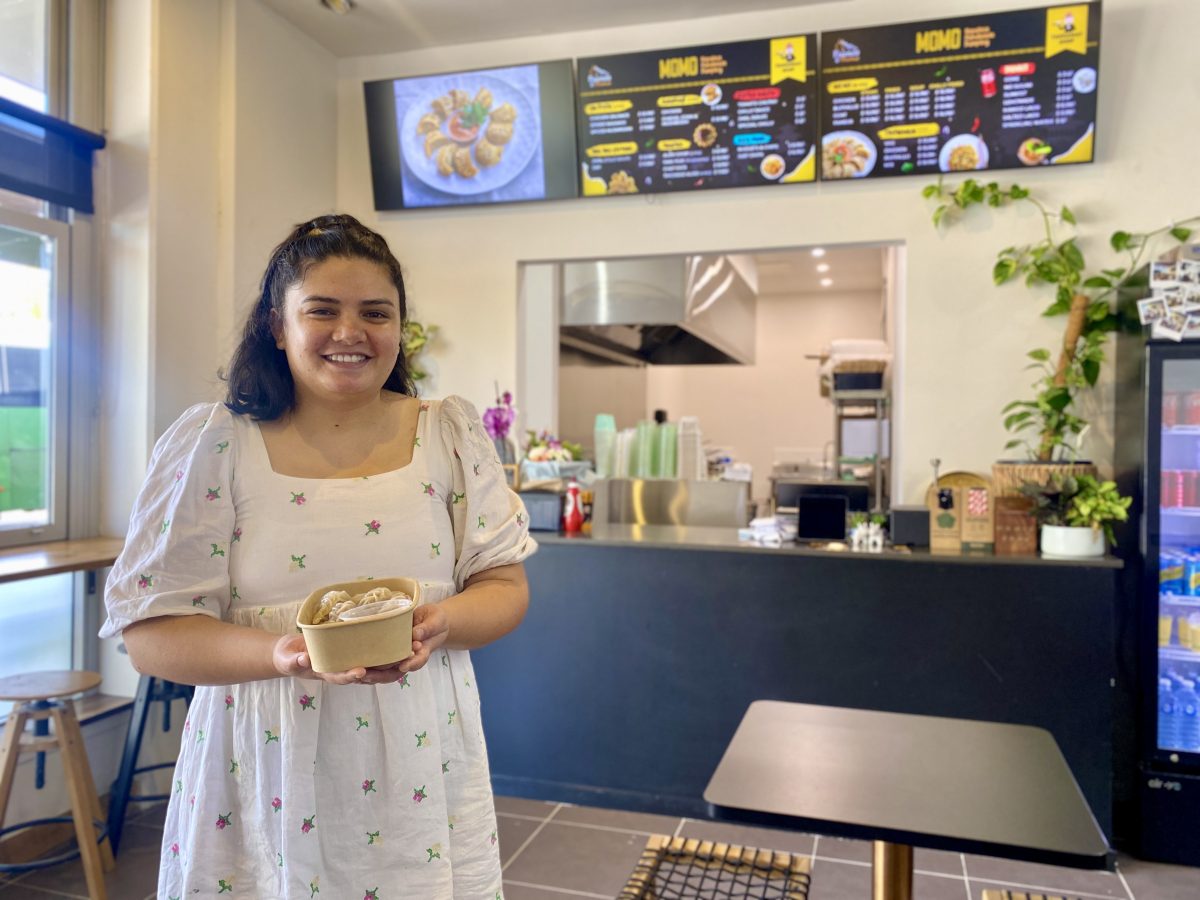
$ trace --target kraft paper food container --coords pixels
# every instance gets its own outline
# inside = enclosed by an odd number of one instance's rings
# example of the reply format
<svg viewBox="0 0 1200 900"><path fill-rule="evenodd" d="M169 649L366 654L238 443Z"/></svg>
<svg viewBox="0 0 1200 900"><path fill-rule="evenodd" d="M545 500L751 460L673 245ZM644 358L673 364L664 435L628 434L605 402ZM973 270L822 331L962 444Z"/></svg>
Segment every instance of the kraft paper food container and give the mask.
<svg viewBox="0 0 1200 900"><path fill-rule="evenodd" d="M330 584L313 591L302 604L297 616L297 625L304 635L312 669L320 673L344 671L357 666L369 667L393 663L412 655L412 626L413 610L421 603L420 586L414 579L400 577ZM413 606L406 610L391 610L380 614L347 621L330 622L317 625L310 624L323 596L330 591L345 591L354 596L379 587L384 587L407 594L413 598Z"/></svg>

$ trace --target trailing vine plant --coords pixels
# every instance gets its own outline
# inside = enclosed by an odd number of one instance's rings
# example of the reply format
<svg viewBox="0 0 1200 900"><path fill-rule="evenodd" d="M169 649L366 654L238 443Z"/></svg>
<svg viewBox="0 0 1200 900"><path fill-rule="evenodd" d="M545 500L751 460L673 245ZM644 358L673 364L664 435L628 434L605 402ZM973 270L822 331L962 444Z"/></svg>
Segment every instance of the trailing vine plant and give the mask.
<svg viewBox="0 0 1200 900"><path fill-rule="evenodd" d="M415 320L410 318L404 321L402 328L402 340L403 352L408 365L409 373L415 383L425 379L429 374L418 364L417 359L425 350L436 334L438 326L434 325L426 326Z"/></svg>
<svg viewBox="0 0 1200 900"><path fill-rule="evenodd" d="M941 180L924 188L922 196L937 203L932 215L934 226L952 225L975 206L1004 207L1023 202L1033 205L1041 217L1042 235L1026 245L1005 247L998 254L991 273L996 286L1023 279L1027 287L1053 290L1054 300L1041 312L1045 317L1066 316L1062 342L1056 355L1050 349L1038 348L1027 352L1036 375L1033 399L1011 401L1003 410L1005 429L1013 436L1004 449L1023 446L1029 459L1045 462L1074 455L1073 445L1087 425L1074 404L1081 391L1096 384L1105 358L1106 337L1128 322L1121 299L1144 295L1148 282L1144 265L1150 252L1165 240L1183 244L1192 237L1192 225L1200 221L1199 215L1147 232L1113 231L1108 246L1121 256L1114 267L1090 270L1076 241L1078 223L1074 214L1065 204L1056 211L1025 187L968 179L952 189Z"/></svg>

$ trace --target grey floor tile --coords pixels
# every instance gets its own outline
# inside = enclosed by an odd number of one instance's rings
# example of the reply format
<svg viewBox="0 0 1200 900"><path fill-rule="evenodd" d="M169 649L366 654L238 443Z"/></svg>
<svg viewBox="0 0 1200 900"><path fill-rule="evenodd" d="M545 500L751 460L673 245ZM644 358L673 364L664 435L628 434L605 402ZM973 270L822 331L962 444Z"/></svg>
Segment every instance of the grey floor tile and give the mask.
<svg viewBox="0 0 1200 900"><path fill-rule="evenodd" d="M567 825L556 825L553 820L542 828L532 842L504 871L505 879L526 884L597 893L612 897L618 893L637 863L646 842L645 835Z"/></svg>
<svg viewBox="0 0 1200 900"><path fill-rule="evenodd" d="M109 896L113 898L140 898L154 891L156 885L162 838L162 829L143 827L133 822L126 824L122 836L121 847L115 870L105 875L105 882ZM30 873L16 886L22 890L40 889L70 896L87 897L87 888L82 866L77 859L52 868ZM40 895L30 893L31 900L36 896L40 900ZM0 898L9 899L1 892Z"/></svg>
<svg viewBox="0 0 1200 900"><path fill-rule="evenodd" d="M858 865L831 861L820 858L814 864L811 875L812 879L809 894L809 900L862 900L871 896L871 871L869 866ZM824 838L819 845L824 846Z"/></svg>
<svg viewBox="0 0 1200 900"><path fill-rule="evenodd" d="M821 836L817 842L816 851L817 858L827 858L835 860L870 863L872 859L872 844L867 841L856 840L825 836Z"/></svg>
<svg viewBox="0 0 1200 900"><path fill-rule="evenodd" d="M796 832L781 831L702 820L686 819L679 835L684 837L723 842L730 844L774 850L811 856L814 842L813 835Z"/></svg>
<svg viewBox="0 0 1200 900"><path fill-rule="evenodd" d="M1126 880L1135 900L1196 900L1200 895L1200 868L1188 867L1144 861L1121 855L1118 858L1118 868Z"/></svg>
<svg viewBox="0 0 1200 900"><path fill-rule="evenodd" d="M647 835L654 833L672 835L681 822L680 817L674 817L581 806L564 806L555 815L553 821L601 826L642 833Z"/></svg>
<svg viewBox="0 0 1200 900"><path fill-rule="evenodd" d="M128 807L126 815L126 822L135 822L141 826L162 828L164 823L167 809L167 802L162 802Z"/></svg>
<svg viewBox="0 0 1200 900"><path fill-rule="evenodd" d="M930 875L915 874L913 881L913 897L922 900L967 900L967 883L962 877L945 877Z"/></svg>
<svg viewBox="0 0 1200 900"><path fill-rule="evenodd" d="M534 800L519 798L496 796L494 800L497 812L515 815L521 815L545 818L554 810L557 804Z"/></svg>
<svg viewBox="0 0 1200 900"><path fill-rule="evenodd" d="M965 858L967 875L971 882L988 882L995 886L1019 887L1026 890L1036 889L1040 892L1063 894L1082 893L1098 897L1126 898L1126 892L1119 878L1113 873L1081 870L967 854Z"/></svg>
<svg viewBox="0 0 1200 900"><path fill-rule="evenodd" d="M527 839L536 831L540 823L528 818L520 818L499 813L497 817L498 827L498 839L502 864L506 862L521 849Z"/></svg>
<svg viewBox="0 0 1200 900"><path fill-rule="evenodd" d="M504 900L580 900L580 898L595 898L595 900L612 900L611 895L586 892L567 892L544 887L513 883L505 880L504 885Z"/></svg>
<svg viewBox="0 0 1200 900"><path fill-rule="evenodd" d="M918 871L953 875L961 878L963 874L963 867L962 856L957 853L920 848L916 848L914 852L914 869Z"/></svg>
<svg viewBox="0 0 1200 900"><path fill-rule="evenodd" d="M1083 900L1096 900L1100 898L1112 896L1120 898L1128 898L1122 886L1119 894L1095 894L1077 889L1072 890L1061 887L1046 885L1027 885L1016 881L1004 882L991 882L969 879L971 900L981 900L984 890L1004 890L1032 894L1044 894L1054 897L1064 897L1068 900L1079 898ZM1138 900L1160 900L1156 897L1139 897Z"/></svg>

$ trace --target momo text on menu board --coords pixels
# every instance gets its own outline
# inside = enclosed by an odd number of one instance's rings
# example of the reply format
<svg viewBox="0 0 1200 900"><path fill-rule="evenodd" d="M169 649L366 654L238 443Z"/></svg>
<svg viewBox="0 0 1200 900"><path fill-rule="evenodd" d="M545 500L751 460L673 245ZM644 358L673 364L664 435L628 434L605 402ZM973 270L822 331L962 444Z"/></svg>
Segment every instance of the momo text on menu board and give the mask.
<svg viewBox="0 0 1200 900"><path fill-rule="evenodd" d="M378 210L526 201L576 196L572 65L569 60L367 82L363 85L375 206Z"/></svg>
<svg viewBox="0 0 1200 900"><path fill-rule="evenodd" d="M733 43L582 59L578 60L577 123L583 196L595 196L803 182L815 180L816 98L815 35L799 35Z"/></svg>
<svg viewBox="0 0 1200 900"><path fill-rule="evenodd" d="M1083 3L1025 10L821 33L821 178L837 179L1027 167L1092 162L1097 98L1101 4Z"/></svg>

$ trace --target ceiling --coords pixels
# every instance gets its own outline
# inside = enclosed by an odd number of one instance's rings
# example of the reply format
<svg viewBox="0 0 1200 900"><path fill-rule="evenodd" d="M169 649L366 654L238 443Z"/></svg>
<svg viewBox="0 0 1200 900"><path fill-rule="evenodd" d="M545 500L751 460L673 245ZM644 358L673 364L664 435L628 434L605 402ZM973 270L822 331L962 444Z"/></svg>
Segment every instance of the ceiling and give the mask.
<svg viewBox="0 0 1200 900"><path fill-rule="evenodd" d="M366 56L442 46L578 31L813 5L830 0L605 0L601 3L564 0L383 0L354 0L354 9L344 16L334 13L317 0L262 0L265 4L338 57Z"/></svg>
<svg viewBox="0 0 1200 900"><path fill-rule="evenodd" d="M884 247L827 247L823 256L815 258L810 247L752 254L757 266L759 295L860 291L882 291L884 283ZM820 285L821 279L829 279L833 284L826 286ZM818 271L817 265L828 265L828 271Z"/></svg>

